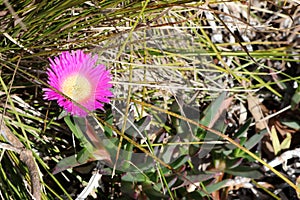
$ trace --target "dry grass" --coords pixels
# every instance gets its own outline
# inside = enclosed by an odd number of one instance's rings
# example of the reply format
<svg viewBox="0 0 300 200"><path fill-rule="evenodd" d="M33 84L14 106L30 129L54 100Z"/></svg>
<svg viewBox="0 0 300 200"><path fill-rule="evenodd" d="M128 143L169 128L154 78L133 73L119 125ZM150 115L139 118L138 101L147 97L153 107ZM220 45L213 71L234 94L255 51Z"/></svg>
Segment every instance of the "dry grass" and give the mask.
<svg viewBox="0 0 300 200"><path fill-rule="evenodd" d="M90 192L82 193L94 171L102 176L92 176L101 180L100 185L91 194L90 198L111 199L131 198L168 199L180 199L184 197L191 199L241 199L247 196L253 199L297 199L298 157L289 162L287 168L275 165L269 166L273 172L269 172L267 164L262 161L277 160L286 151L296 151L298 147L299 123L299 86L300 79L299 56L299 2L295 0L277 1L236 1L217 2L174 1L88 1L12 1L4 0L0 14L0 34L1 84L0 101L2 144L1 142L0 193L1 199L31 199L32 190L30 186L35 182L30 173L31 169L38 169L41 186L41 199L72 199ZM72 132L67 125L59 116L62 111L55 102L47 102L42 99L41 88L47 87L45 71L49 64L47 59L64 50L82 49L99 54L99 62L104 64L113 72L114 97L105 112L97 111L91 123L106 124L105 131L100 131L106 148L113 158L119 152L121 156L116 165L93 162L53 175L56 164L64 158L78 153L82 148L77 139L72 138ZM24 148L33 155L35 165L30 167L19 155ZM159 150L164 153L154 155L149 153L147 162L137 162L146 157L141 151L155 152ZM194 124L200 123L213 129L207 133ZM16 137L15 143L7 137L10 133ZM214 131L222 134L219 138L209 133ZM204 156L199 156L203 151L204 147L209 149ZM275 146L275 140L284 145ZM150 123L147 116L151 117Z"/></svg>

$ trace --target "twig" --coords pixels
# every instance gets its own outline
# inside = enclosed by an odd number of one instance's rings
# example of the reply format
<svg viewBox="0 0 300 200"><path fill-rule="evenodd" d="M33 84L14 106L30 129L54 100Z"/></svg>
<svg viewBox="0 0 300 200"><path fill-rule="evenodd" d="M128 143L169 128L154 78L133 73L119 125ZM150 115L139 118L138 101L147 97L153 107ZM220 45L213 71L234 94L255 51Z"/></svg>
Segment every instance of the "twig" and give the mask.
<svg viewBox="0 0 300 200"><path fill-rule="evenodd" d="M101 181L102 174L100 173L100 169L102 166L100 162L98 160L97 169L97 170L95 174L93 174L89 181L87 185L84 189L78 196L76 199L77 200L81 200L86 199L88 195L93 191L91 190L98 188L99 186L99 181Z"/></svg>
<svg viewBox="0 0 300 200"><path fill-rule="evenodd" d="M279 156L272 160L272 161L268 163L270 166L275 167L281 164L287 163L286 162L290 159L296 157L300 158L300 148L295 148L297 149L287 151L283 153ZM269 171L269 170L265 165L264 167L265 171Z"/></svg>
<svg viewBox="0 0 300 200"><path fill-rule="evenodd" d="M94 173L96 174L93 174L88 183L88 184L84 189L78 196L76 199L77 200L81 200L86 199L88 195L93 191L91 190L98 188L99 186L99 180L100 180L102 176L103 175L98 172Z"/></svg>
<svg viewBox="0 0 300 200"><path fill-rule="evenodd" d="M17 24L19 23L22 29L26 31L27 31L27 27L26 26L22 21L22 20L17 14L14 10L10 3L9 4L8 0L4 0L3 2L7 8L10 12L13 17L14 17L16 25Z"/></svg>
<svg viewBox="0 0 300 200"><path fill-rule="evenodd" d="M0 128L0 132L4 137L10 144L0 143L0 148L1 148L15 152L19 154L20 154L20 159L28 168L29 173L31 180L31 189L32 195L35 199L36 200L40 200L41 198L41 186L38 169L35 163L35 161L33 155L31 151L25 148L25 147L20 141L11 131L4 123L1 123Z"/></svg>

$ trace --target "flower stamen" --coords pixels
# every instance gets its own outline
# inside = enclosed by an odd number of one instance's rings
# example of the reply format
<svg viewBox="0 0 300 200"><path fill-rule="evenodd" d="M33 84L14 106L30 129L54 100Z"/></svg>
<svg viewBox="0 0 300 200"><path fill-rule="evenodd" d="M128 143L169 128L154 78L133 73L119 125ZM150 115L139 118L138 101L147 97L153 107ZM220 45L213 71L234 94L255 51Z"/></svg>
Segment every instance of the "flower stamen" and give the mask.
<svg viewBox="0 0 300 200"><path fill-rule="evenodd" d="M89 97L90 97L92 91L92 87L89 80L85 77L79 74L73 74L75 75L68 76L63 82L61 88L63 93L69 97L73 100L80 103Z"/></svg>

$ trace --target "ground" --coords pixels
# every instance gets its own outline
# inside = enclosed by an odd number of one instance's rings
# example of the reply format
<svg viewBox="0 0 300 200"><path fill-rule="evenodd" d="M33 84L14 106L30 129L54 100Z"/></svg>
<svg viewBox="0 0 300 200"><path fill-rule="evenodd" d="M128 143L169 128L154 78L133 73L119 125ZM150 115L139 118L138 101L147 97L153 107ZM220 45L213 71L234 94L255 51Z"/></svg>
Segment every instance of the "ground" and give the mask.
<svg viewBox="0 0 300 200"><path fill-rule="evenodd" d="M0 12L1 49L0 54L0 87L1 139L0 194L2 199L59 199L87 198L92 199L298 199L300 191L298 187L299 177L300 77L299 56L299 2L295 0L257 1L145 1L12 1L4 0ZM98 63L104 64L112 76L112 90L113 96L103 109L97 109L86 117L73 116L63 111L56 101L44 100L43 88L49 88L47 70L50 65L49 59L59 55L64 51L75 51L80 49L98 56Z"/></svg>

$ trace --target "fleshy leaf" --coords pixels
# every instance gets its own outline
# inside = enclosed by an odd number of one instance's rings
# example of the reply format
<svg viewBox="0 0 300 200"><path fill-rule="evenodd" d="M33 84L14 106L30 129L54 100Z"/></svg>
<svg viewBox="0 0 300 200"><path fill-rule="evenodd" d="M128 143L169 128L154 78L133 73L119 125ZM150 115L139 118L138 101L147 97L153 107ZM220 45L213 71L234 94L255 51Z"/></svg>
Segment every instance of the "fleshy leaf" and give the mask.
<svg viewBox="0 0 300 200"><path fill-rule="evenodd" d="M201 195L202 196L207 196L207 194L208 193L208 194L210 194L220 189L228 186L227 183L229 181L231 181L227 179L222 181L221 181L211 185L206 186L205 189L206 190L207 193L206 193L205 193L202 191L198 190L197 193L198 191Z"/></svg>
<svg viewBox="0 0 300 200"><path fill-rule="evenodd" d="M89 162L97 160L102 160L107 162L112 163L110 155L102 143L101 138L97 134L94 129L86 118L73 117L74 121L73 123L69 115L64 118L66 123L72 132L75 136L80 142L80 144L83 148L78 154L63 159L59 162L55 168L53 173L58 173L66 169L75 167L83 164Z"/></svg>
<svg viewBox="0 0 300 200"><path fill-rule="evenodd" d="M91 160L94 160L92 159L91 158L91 154L87 151L84 149L82 149L78 154L78 156L75 155L67 157L58 162L54 169L53 174L56 174L65 170L71 168L82 165L82 164L86 163Z"/></svg>
<svg viewBox="0 0 300 200"><path fill-rule="evenodd" d="M257 143L261 141L261 140L265 135L267 132L264 130L263 130L258 133L254 135L244 144L245 148L250 149L254 147Z"/></svg>
<svg viewBox="0 0 300 200"><path fill-rule="evenodd" d="M274 149L274 154L276 155L280 152L281 148L279 140L277 134L276 130L274 126L272 126L271 129L270 137L271 137L273 149Z"/></svg>
<svg viewBox="0 0 300 200"><path fill-rule="evenodd" d="M296 91L292 98L291 103L292 108L293 110L297 108L298 107L299 109L298 105L300 102L300 86L299 86Z"/></svg>
<svg viewBox="0 0 300 200"><path fill-rule="evenodd" d="M85 136L81 130L79 126L79 125L83 123L81 122L84 121L80 118L74 117L75 122L76 121L75 125L72 121L70 115L67 115L64 119L64 120L72 132L75 136L80 142L80 146L87 148L88 151L92 152L93 150L93 148L91 144Z"/></svg>
<svg viewBox="0 0 300 200"><path fill-rule="evenodd" d="M231 103L233 97L230 97L226 99L225 100L227 92L223 92L215 101L210 104L208 108L203 112L204 116L201 120L200 123L210 128L212 128L221 132L223 132L226 130L227 126L225 123L225 114L227 109ZM209 151L214 147L214 144L203 144L201 147L200 151L198 153L198 157L200 158L206 156ZM208 131L207 132L204 141L211 141L218 140L219 136L216 135Z"/></svg>
<svg viewBox="0 0 300 200"><path fill-rule="evenodd" d="M287 132L286 137L282 142L280 146L281 148L282 149L289 149L291 144L291 140L292 138L290 133L288 133Z"/></svg>
<svg viewBox="0 0 300 200"><path fill-rule="evenodd" d="M262 173L259 172L257 168L255 168L247 166L239 166L234 168L228 169L226 169L225 172L232 175L244 177L253 178L257 179L261 177L262 177Z"/></svg>

